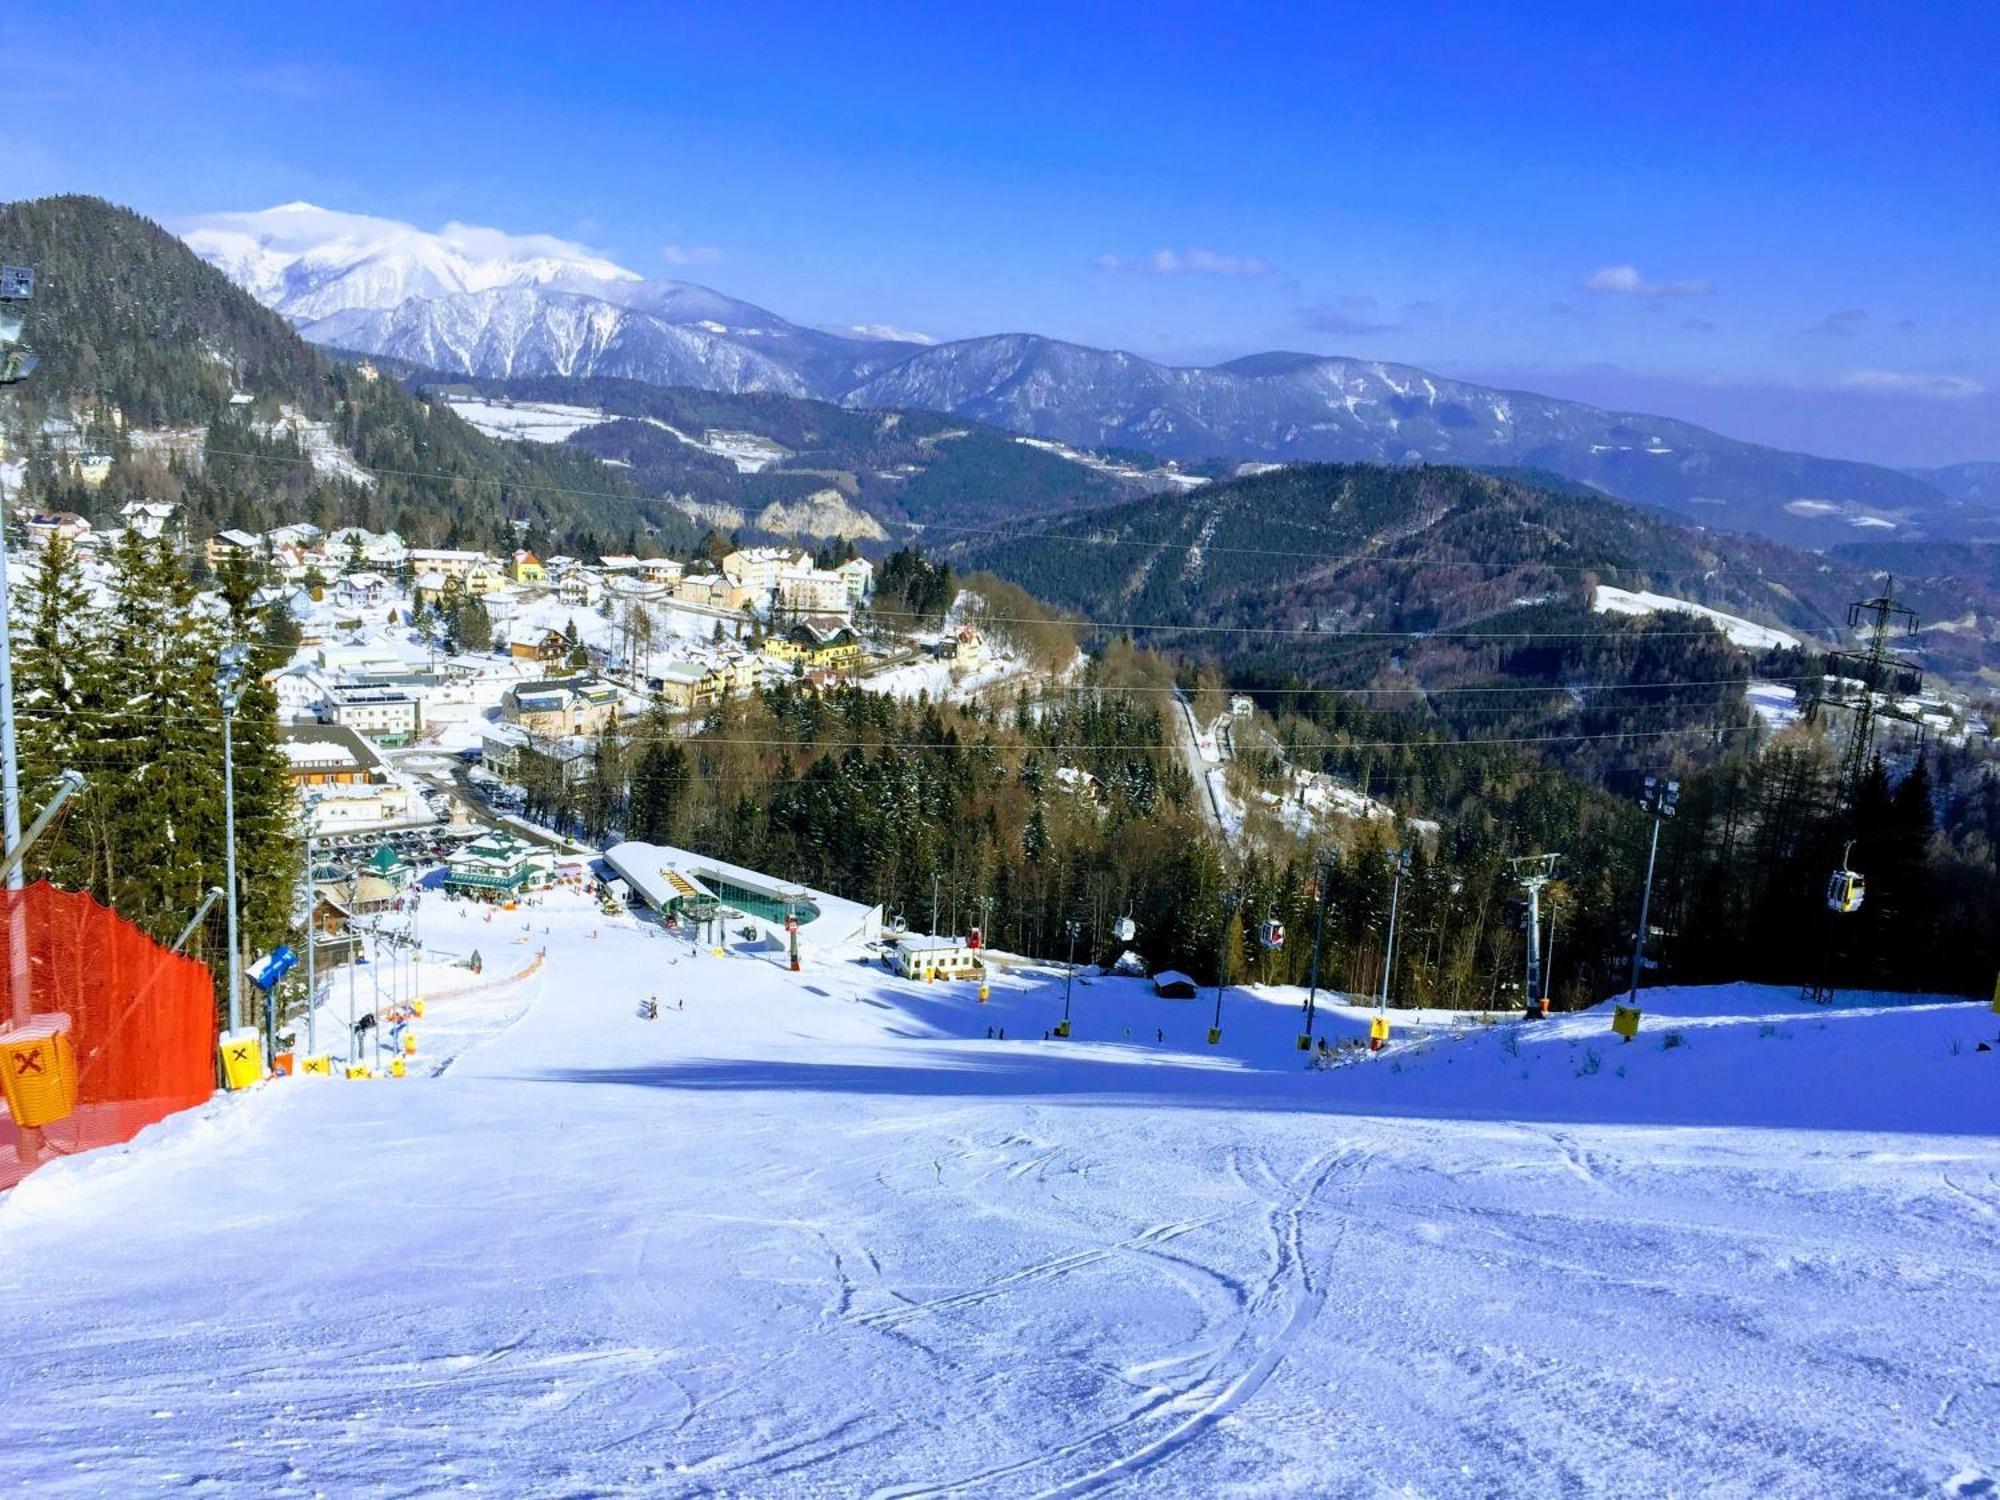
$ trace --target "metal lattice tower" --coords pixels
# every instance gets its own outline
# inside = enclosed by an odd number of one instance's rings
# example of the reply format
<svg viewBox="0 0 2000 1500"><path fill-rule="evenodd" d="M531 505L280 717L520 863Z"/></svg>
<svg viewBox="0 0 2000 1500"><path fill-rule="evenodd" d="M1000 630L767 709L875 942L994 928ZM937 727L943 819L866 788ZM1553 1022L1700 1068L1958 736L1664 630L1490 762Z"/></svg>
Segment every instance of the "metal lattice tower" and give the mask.
<svg viewBox="0 0 2000 1500"><path fill-rule="evenodd" d="M1897 660L1890 647L1891 631L1904 636L1915 636L1919 623L1915 612L1897 601L1892 594L1893 578L1887 578L1881 594L1849 605L1848 618L1850 632L1868 626L1868 649L1828 653L1828 665L1838 676L1858 678L1862 687L1855 710L1842 770L1843 796L1851 809L1872 759L1876 693L1907 695L1921 688L1923 677L1921 670Z"/></svg>

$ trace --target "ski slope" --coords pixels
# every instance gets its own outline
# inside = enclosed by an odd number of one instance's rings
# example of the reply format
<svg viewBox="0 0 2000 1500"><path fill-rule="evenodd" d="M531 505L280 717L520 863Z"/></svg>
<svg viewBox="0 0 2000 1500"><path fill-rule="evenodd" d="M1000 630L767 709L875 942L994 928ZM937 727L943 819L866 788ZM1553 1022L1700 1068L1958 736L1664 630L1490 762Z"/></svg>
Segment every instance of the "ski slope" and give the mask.
<svg viewBox="0 0 2000 1500"><path fill-rule="evenodd" d="M481 948L496 973L549 950L532 978L431 1006L424 1077L269 1086L159 1125L132 1145L46 1166L0 1204L0 1449L20 1494L913 1496L1491 1494L1975 1495L2000 1474L2000 1052L1977 1053L2000 1019L1971 1003L1801 1005L1794 993L1741 987L1650 993L1639 1041L1617 1044L1601 1010L1525 1027L1400 1012L1389 1050L1314 1072L1292 1051L1297 991L1230 990L1219 1049L1202 1045L1214 1000L1158 1001L1143 980L1079 979L1071 1042L1041 1040L1063 1006L1056 973L1018 964L980 1005L971 987L896 980L862 951L814 951L794 976L773 944L702 953L655 926L563 896L494 920L426 903L427 941ZM1366 1011L1322 1005L1319 1030L1333 1041L1360 1035Z"/></svg>

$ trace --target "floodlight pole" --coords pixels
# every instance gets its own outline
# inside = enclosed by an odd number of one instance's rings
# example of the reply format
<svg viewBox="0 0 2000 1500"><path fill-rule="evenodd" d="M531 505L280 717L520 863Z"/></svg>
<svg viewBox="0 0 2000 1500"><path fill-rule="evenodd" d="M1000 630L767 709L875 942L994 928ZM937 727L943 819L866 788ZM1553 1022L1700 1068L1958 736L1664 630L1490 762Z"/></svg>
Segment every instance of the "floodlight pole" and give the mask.
<svg viewBox="0 0 2000 1500"><path fill-rule="evenodd" d="M218 670L218 686L222 711L225 785L225 885L228 951L227 975L229 1031L234 1032L240 1027L240 961L233 766L233 716L239 700L238 676L246 649L239 646L224 647ZM267 1021L267 1051L274 1039Z"/></svg>
<svg viewBox="0 0 2000 1500"><path fill-rule="evenodd" d="M1313 1029L1322 942L1328 890L1337 861L1336 851L1330 847L1319 856L1319 883L1317 911L1309 974L1309 991L1304 1007L1304 1034L1310 1038Z"/></svg>
<svg viewBox="0 0 2000 1500"><path fill-rule="evenodd" d="M316 1035L317 991L316 984L316 916L315 843L311 808L306 813L305 850L305 926L308 999L307 1006L307 1057L317 1056Z"/></svg>
<svg viewBox="0 0 2000 1500"><path fill-rule="evenodd" d="M1407 848L1392 855L1392 900L1387 933L1381 990L1377 1013L1386 1014L1388 1003L1395 952L1401 880L1410 863L1409 853Z"/></svg>
<svg viewBox="0 0 2000 1500"><path fill-rule="evenodd" d="M1212 1029L1219 1032L1223 997L1228 978L1227 959L1227 940L1234 915L1240 903L1240 894L1232 890L1223 894L1222 901L1224 918L1218 938L1218 977L1214 1017Z"/></svg>
<svg viewBox="0 0 2000 1500"><path fill-rule="evenodd" d="M1648 775L1645 779L1640 798L1640 807L1650 814L1652 822L1647 865L1638 925L1636 929L1627 1004L1636 1007L1642 972L1649 923L1650 893L1654 876L1661 822L1675 815L1680 783Z"/></svg>
<svg viewBox="0 0 2000 1500"><path fill-rule="evenodd" d="M1068 963L1065 979L1065 1001L1063 1019L1065 1034L1070 1021L1071 1009L1071 990L1074 974L1074 951L1081 924L1077 919L1068 919L1065 924L1069 940Z"/></svg>
<svg viewBox="0 0 2000 1500"><path fill-rule="evenodd" d="M11 657L11 610L6 532L6 498L0 495L0 834L4 835L4 851L11 856L22 846L15 711ZM23 911L15 901L9 916L11 1018L16 1025L26 1025L30 1017L30 974ZM32 293L32 272L8 266L0 277L0 314L10 302L29 300ZM12 385L30 374L36 363L31 353L17 364L5 349L0 349L0 383ZM6 872L4 884L8 891L20 891L24 883L20 860Z"/></svg>

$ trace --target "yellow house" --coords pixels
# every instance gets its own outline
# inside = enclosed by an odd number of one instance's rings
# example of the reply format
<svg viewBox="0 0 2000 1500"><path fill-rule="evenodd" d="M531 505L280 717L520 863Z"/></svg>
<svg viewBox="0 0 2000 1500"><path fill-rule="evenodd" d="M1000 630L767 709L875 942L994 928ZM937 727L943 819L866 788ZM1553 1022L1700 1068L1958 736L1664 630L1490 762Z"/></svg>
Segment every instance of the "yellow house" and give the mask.
<svg viewBox="0 0 2000 1500"><path fill-rule="evenodd" d="M517 550L512 554L509 565L508 575L514 583L545 585L548 581L544 565L531 551Z"/></svg>
<svg viewBox="0 0 2000 1500"><path fill-rule="evenodd" d="M483 597L495 593L508 586L508 579L501 570L483 561L472 564L464 577L464 588L467 595Z"/></svg>
<svg viewBox="0 0 2000 1500"><path fill-rule="evenodd" d="M836 616L809 616L797 622L783 634L766 641L765 652L781 660L803 662L807 667L846 669L858 662L863 654L860 639L851 626Z"/></svg>

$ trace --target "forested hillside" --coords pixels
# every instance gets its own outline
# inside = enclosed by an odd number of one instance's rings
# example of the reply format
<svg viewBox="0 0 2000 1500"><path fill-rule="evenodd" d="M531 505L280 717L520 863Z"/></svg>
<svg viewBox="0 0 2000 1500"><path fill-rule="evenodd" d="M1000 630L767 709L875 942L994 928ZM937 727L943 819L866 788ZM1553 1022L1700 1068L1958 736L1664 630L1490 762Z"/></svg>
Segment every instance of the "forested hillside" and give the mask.
<svg viewBox="0 0 2000 1500"><path fill-rule="evenodd" d="M549 403L602 410L608 420L570 435L568 445L626 466L633 482L649 493L735 508L751 516L769 504L801 500L829 488L888 523L981 523L1101 505L1142 495L1159 485L1120 477L1027 444L984 424L930 412L854 410L824 402L774 393L733 394L608 378L480 380L438 376L403 368L405 381L423 395L473 395L500 401ZM707 434L749 435L761 442L761 466L751 473L702 443ZM1154 462L1142 455L1125 455L1145 467Z"/></svg>
<svg viewBox="0 0 2000 1500"><path fill-rule="evenodd" d="M25 465L26 501L96 516L136 497L177 500L194 533L229 525L260 528L295 519L396 528L415 544L509 542L521 520L546 544L631 544L643 534L672 549L692 545L697 529L673 507L649 501L627 477L579 452L496 442L385 380L320 353L155 223L97 199L68 195L0 207L0 256L38 272L27 335L43 361L33 379L17 388L5 417ZM111 460L109 476L91 485L78 476L86 454Z"/></svg>
<svg viewBox="0 0 2000 1500"><path fill-rule="evenodd" d="M964 562L1000 573L1049 601L1219 668L1235 687L1275 689L1288 683L1359 692L1376 707L1406 707L1450 735L1561 736L1560 753L1593 774L1633 763L1632 741L1706 725L1737 731L1748 722L1741 689L1752 674L1795 680L1818 672L1818 653L1843 639L1847 604L1880 585L1869 569L1762 541L1692 529L1610 501L1461 469L1323 465L1285 469L1175 497L1158 497L961 544ZM1591 612L1592 590L1600 584L1694 602L1790 631L1803 651L1746 649L1684 613L1629 619ZM1973 628L1954 633L1945 649L1986 655L2000 615L2000 592L1920 579L1908 593L1919 611L1972 612Z"/></svg>

